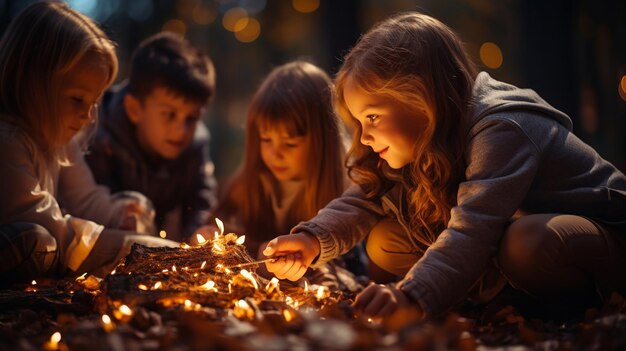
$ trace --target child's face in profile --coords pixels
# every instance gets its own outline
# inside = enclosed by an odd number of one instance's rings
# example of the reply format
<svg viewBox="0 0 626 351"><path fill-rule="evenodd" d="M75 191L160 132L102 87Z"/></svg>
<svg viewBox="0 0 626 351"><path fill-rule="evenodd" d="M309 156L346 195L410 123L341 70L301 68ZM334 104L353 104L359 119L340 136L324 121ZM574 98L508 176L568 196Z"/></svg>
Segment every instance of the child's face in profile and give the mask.
<svg viewBox="0 0 626 351"><path fill-rule="evenodd" d="M260 145L261 155L264 163L277 180L281 181L298 180L303 179L306 171L309 148L309 144L306 136L292 136L288 134L285 128L267 129L259 128Z"/></svg>
<svg viewBox="0 0 626 351"><path fill-rule="evenodd" d="M363 145L368 146L393 168L398 169L410 163L414 159L413 147L425 128L426 116L412 115L409 111L404 109L396 103L378 96L370 94L349 81L343 91L345 102L351 114L360 124L362 129L360 141Z"/></svg>
<svg viewBox="0 0 626 351"><path fill-rule="evenodd" d="M186 99L163 87L157 87L142 101L130 94L126 94L124 105L129 118L135 125L139 143L143 149L150 153L166 159L173 159L179 156L192 141L198 123L203 112L204 104Z"/></svg>
<svg viewBox="0 0 626 351"><path fill-rule="evenodd" d="M96 110L96 104L108 84L110 72L109 67L101 57L94 53L87 53L76 65L60 78L61 85L59 92L59 111L63 125L62 131L63 135L63 140L66 144L81 130L84 125L93 120L94 114Z"/></svg>

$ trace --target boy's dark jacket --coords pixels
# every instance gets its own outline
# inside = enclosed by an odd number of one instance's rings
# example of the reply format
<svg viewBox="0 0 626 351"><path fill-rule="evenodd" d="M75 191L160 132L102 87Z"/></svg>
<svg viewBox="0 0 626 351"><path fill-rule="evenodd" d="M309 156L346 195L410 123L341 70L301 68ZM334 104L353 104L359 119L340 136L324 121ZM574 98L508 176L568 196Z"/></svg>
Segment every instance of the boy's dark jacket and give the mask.
<svg viewBox="0 0 626 351"><path fill-rule="evenodd" d="M123 108L123 99L127 91L127 82L123 82L107 91L103 97L97 134L85 157L98 183L108 186L112 192L131 190L139 191L148 197L152 202L156 211L156 230L169 229L168 233L174 239L182 239L193 234L193 231L207 222L210 210L216 203L216 182L213 174L214 166L209 155L209 131L203 123L199 122L193 139L189 146L175 160L167 160L149 155L139 146L134 127Z"/></svg>
<svg viewBox="0 0 626 351"><path fill-rule="evenodd" d="M626 236L626 176L571 132L572 123L568 116L552 107L531 90L523 89L494 80L484 71L477 76L473 92L473 107L469 122L464 156L466 165L465 178L459 185L456 204L451 211L451 218L446 228L397 286L419 303L429 316L440 314L464 297L483 272L497 252L499 241L509 220L517 210L528 213L557 213L583 216L623 229ZM314 235L320 240L321 252L316 264L320 264L346 252L368 233L379 220L386 216L396 218L406 227L407 220L403 214L405 200L401 194L407 191L400 182L380 199L366 200L360 188L356 185L347 190L341 197L332 201L312 219L293 228L291 233L304 231ZM396 174L389 174L387 178L398 179Z"/></svg>

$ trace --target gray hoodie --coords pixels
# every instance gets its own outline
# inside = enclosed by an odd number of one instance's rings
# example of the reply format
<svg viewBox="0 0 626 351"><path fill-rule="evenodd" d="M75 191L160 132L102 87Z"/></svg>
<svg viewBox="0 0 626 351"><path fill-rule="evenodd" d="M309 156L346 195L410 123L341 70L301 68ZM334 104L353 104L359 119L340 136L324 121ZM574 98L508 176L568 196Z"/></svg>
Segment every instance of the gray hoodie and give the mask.
<svg viewBox="0 0 626 351"><path fill-rule="evenodd" d="M568 116L552 107L531 90L523 89L494 80L483 71L477 76L473 92L472 110L464 156L466 165L465 178L459 185L456 205L451 210L451 218L448 225L397 286L418 303L428 315L438 315L463 299L497 253L500 239L510 218L519 210L526 213L558 213L579 215L622 228L626 236L626 177L610 163L600 157L596 151L572 134L572 123ZM317 236L321 245L321 252L316 265L346 252L366 235L383 216L395 217L407 228L402 212L405 208L402 184L398 184L379 199L366 201L358 185L348 189L341 197L330 202L316 217L293 228L291 233L305 231Z"/></svg>

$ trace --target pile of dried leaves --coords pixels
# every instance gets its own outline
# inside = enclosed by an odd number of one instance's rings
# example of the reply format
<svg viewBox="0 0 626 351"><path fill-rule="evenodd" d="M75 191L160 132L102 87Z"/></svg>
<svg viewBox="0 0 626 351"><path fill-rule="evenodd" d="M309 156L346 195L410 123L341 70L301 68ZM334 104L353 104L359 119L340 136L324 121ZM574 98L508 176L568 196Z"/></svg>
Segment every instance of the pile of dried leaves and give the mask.
<svg viewBox="0 0 626 351"><path fill-rule="evenodd" d="M626 302L617 294L600 310L588 310L584 317L574 321L554 323L539 319L527 319L509 305L490 313L474 308L449 313L444 319L435 321L420 321L409 312L378 323L355 315L350 305L355 293L343 285L333 291L323 286L291 285L266 280L236 264L252 260L233 240L223 239L218 247L176 248L162 248L154 249L137 246L112 274L101 281L93 276L43 282L0 292L0 350L198 350L477 350L497 350L512 346L516 349L567 350L593 349L598 350L626 350Z"/></svg>

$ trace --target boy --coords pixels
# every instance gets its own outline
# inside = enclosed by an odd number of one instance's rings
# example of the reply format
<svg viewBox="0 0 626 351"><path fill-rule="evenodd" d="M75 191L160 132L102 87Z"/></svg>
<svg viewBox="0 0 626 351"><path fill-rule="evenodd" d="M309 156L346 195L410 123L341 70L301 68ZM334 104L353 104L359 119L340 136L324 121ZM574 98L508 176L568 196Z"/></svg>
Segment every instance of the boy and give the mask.
<svg viewBox="0 0 626 351"><path fill-rule="evenodd" d="M154 222L156 231L165 230L169 239L182 241L188 239L196 229L207 222L209 209L215 204L216 184L213 174L213 165L209 156L209 132L200 120L206 104L215 93L215 72L211 60L185 40L173 34L161 33L148 38L141 43L132 56L129 79L109 90L103 97L98 132L86 158L98 183L106 185L114 192L133 190L145 194L152 202L156 211Z"/></svg>

